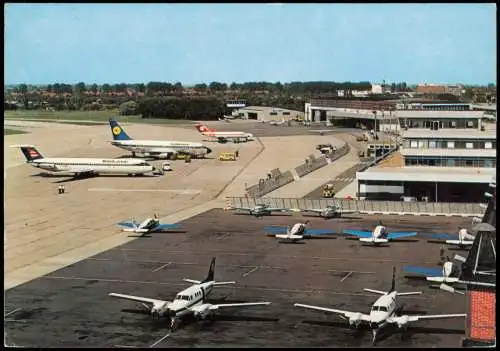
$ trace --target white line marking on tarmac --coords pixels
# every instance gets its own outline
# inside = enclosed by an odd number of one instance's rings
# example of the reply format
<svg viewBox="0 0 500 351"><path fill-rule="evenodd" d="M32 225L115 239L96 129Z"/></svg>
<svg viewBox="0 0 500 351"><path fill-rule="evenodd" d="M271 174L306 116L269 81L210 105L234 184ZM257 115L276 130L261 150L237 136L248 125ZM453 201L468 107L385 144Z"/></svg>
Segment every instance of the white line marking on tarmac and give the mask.
<svg viewBox="0 0 500 351"><path fill-rule="evenodd" d="M127 189L107 188L89 188L88 191L92 191L94 192L98 191L109 192L163 192L174 193L184 195L188 195L199 194L203 191L195 189L185 189L181 190L173 189Z"/></svg>
<svg viewBox="0 0 500 351"><path fill-rule="evenodd" d="M152 272L156 272L172 264L172 262L169 262L153 270L152 271Z"/></svg>
<svg viewBox="0 0 500 351"><path fill-rule="evenodd" d="M18 309L15 309L12 311L4 315L4 318L14 313L19 311L20 310L22 309L20 308L16 308Z"/></svg>
<svg viewBox="0 0 500 351"><path fill-rule="evenodd" d="M152 348L158 344L169 336L170 336L170 333L168 333L159 340L150 346L150 348Z"/></svg>
<svg viewBox="0 0 500 351"><path fill-rule="evenodd" d="M242 275L244 277L254 272L260 268L261 267L254 267L253 269L247 272Z"/></svg>
<svg viewBox="0 0 500 351"><path fill-rule="evenodd" d="M372 272L356 271L350 271L350 273L367 274L376 274L376 272ZM343 270L326 270L329 272L341 272L343 273L347 271Z"/></svg>
<svg viewBox="0 0 500 351"><path fill-rule="evenodd" d="M352 271L348 273L339 281L342 282L352 274L353 272Z"/></svg>
<svg viewBox="0 0 500 351"><path fill-rule="evenodd" d="M136 348L136 346L120 345L114 345L114 347L121 348Z"/></svg>

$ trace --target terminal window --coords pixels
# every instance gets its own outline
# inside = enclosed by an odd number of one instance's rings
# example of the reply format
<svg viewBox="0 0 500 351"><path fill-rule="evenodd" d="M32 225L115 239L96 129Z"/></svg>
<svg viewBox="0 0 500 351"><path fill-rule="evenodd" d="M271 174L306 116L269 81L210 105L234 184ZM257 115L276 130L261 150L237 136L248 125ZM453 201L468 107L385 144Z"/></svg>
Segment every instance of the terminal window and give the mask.
<svg viewBox="0 0 500 351"><path fill-rule="evenodd" d="M484 148L487 149L492 149L492 142L485 142L484 144Z"/></svg>
<svg viewBox="0 0 500 351"><path fill-rule="evenodd" d="M448 141L447 144L447 148L454 148L455 146L453 141Z"/></svg>
<svg viewBox="0 0 500 351"><path fill-rule="evenodd" d="M429 148L436 148L436 141L429 141Z"/></svg>
<svg viewBox="0 0 500 351"><path fill-rule="evenodd" d="M473 149L474 147L472 142L467 142L466 144L466 148L469 149Z"/></svg>

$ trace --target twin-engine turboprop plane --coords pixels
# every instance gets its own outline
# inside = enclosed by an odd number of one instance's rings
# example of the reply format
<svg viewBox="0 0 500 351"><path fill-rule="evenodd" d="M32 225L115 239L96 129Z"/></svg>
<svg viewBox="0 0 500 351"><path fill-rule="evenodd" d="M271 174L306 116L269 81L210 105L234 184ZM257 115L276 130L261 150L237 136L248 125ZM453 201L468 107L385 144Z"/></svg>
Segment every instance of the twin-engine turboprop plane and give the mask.
<svg viewBox="0 0 500 351"><path fill-rule="evenodd" d="M344 234L357 236L359 239L359 241L369 243L374 245L378 245L389 242L390 240L397 239L404 237L416 236L418 232L388 232L387 228L381 224L377 225L373 231L367 231L355 230L347 229L343 230Z"/></svg>
<svg viewBox="0 0 500 351"><path fill-rule="evenodd" d="M310 213L315 213L319 215L319 216L327 219L330 218L339 218L344 214L350 214L355 212L357 211L349 210L344 210L341 208L335 205L327 205L326 208L320 209L302 209L298 210L301 212Z"/></svg>
<svg viewBox="0 0 500 351"><path fill-rule="evenodd" d="M312 238L323 235L334 234L338 233L334 230L326 229L308 229L306 228L310 221L307 221L303 223L298 223L294 224L291 228L286 226L268 226L264 227L264 231L270 234L267 235L277 238L281 242L296 242L302 240L306 238Z"/></svg>
<svg viewBox="0 0 500 351"><path fill-rule="evenodd" d="M362 290L382 295L374 303L369 314L315 306L294 303L294 307L299 307L338 314L344 319L349 320L349 326L355 326L356 328L362 323L368 324L372 330L373 334L373 342L375 345L377 334L380 329L387 325L397 325L398 328L407 328L408 323L426 319L460 318L468 316L464 314L422 315L403 315L397 316L396 313L401 307L397 299L400 296L419 295L423 292L408 292L400 293L396 291L395 282L395 267L393 267L393 275L391 289L387 292L365 288Z"/></svg>
<svg viewBox="0 0 500 351"><path fill-rule="evenodd" d="M124 232L129 232L145 234L154 232L158 232L169 229L178 229L182 227L177 224L160 224L156 213L153 218L148 218L139 224L134 221L130 222L122 222L116 223L121 227Z"/></svg>
<svg viewBox="0 0 500 351"><path fill-rule="evenodd" d="M272 212L288 212L289 210L290 209L272 207L266 204L258 204L255 206L250 208L240 207L233 207L230 209L237 211L248 211L249 214L255 216L255 217L259 217L272 214Z"/></svg>
<svg viewBox="0 0 500 351"><path fill-rule="evenodd" d="M454 235L445 233L426 233L426 235L433 238L438 239L444 240L445 243L451 245L455 245L461 248L469 247L473 244L475 237L468 233L467 229L463 228L459 228L458 235ZM437 241L440 243L443 241ZM432 240L429 242L433 242Z"/></svg>
<svg viewBox="0 0 500 351"><path fill-rule="evenodd" d="M215 311L221 308L236 307L246 307L260 305L270 305L272 302L239 303L217 304L211 304L206 302L207 297L215 286L235 284L235 281L221 282L214 281L215 261L216 257L213 257L207 277L202 281L188 279L184 279L184 281L195 284L178 293L173 301L167 301L149 298L114 293L110 293L109 296L138 302L150 312L154 319L165 318L169 318L172 330L176 329L182 321L180 320L188 315L194 315L197 320L209 318L213 318Z"/></svg>

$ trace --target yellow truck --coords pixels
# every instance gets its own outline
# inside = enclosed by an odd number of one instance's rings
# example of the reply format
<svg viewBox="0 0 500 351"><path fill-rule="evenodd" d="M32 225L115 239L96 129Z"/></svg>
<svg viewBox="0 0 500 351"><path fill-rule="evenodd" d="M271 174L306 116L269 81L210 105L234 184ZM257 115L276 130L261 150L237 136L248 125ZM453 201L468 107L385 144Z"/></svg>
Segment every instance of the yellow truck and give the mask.
<svg viewBox="0 0 500 351"><path fill-rule="evenodd" d="M222 161L236 161L236 156L234 152L224 152L219 155L219 160Z"/></svg>
<svg viewBox="0 0 500 351"><path fill-rule="evenodd" d="M334 185L330 183L329 184L325 184L323 188L323 192L322 196L325 198L330 198L334 197L335 193L334 192Z"/></svg>

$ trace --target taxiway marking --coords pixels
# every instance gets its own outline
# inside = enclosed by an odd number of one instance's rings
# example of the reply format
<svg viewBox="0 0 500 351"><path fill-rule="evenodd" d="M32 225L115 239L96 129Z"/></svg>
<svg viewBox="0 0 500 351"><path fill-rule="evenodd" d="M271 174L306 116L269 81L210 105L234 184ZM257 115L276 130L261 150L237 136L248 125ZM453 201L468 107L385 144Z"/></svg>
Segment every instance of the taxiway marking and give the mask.
<svg viewBox="0 0 500 351"><path fill-rule="evenodd" d="M244 277L254 272L260 268L261 267L254 267L253 269L247 272L242 275Z"/></svg>
<svg viewBox="0 0 500 351"><path fill-rule="evenodd" d="M184 195L188 195L199 194L203 191L195 189L185 189L181 190L173 189L128 189L106 188L89 188L88 191L95 192L95 191L112 192L163 192L174 193Z"/></svg>
<svg viewBox="0 0 500 351"><path fill-rule="evenodd" d="M349 272L339 281L342 282L352 274L354 272L350 271L352 272Z"/></svg>
<svg viewBox="0 0 500 351"><path fill-rule="evenodd" d="M156 272L172 264L172 262L169 262L153 270L152 271L152 272Z"/></svg>
<svg viewBox="0 0 500 351"><path fill-rule="evenodd" d="M367 274L376 274L376 272L372 272L356 271L352 271L348 272L344 270L326 270L329 272L340 272L344 273L345 272L350 273Z"/></svg>
<svg viewBox="0 0 500 351"><path fill-rule="evenodd" d="M14 313L19 311L20 309L21 311L21 308L17 308L12 311L4 315L4 318Z"/></svg>
<svg viewBox="0 0 500 351"><path fill-rule="evenodd" d="M121 348L136 348L136 346L120 345L114 345L114 347Z"/></svg>
<svg viewBox="0 0 500 351"><path fill-rule="evenodd" d="M161 342L169 336L170 336L170 333L167 334L157 341L150 346L149 348L152 348Z"/></svg>

